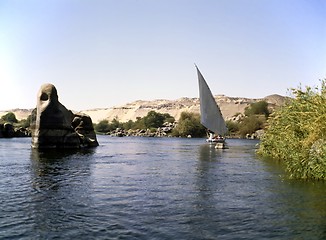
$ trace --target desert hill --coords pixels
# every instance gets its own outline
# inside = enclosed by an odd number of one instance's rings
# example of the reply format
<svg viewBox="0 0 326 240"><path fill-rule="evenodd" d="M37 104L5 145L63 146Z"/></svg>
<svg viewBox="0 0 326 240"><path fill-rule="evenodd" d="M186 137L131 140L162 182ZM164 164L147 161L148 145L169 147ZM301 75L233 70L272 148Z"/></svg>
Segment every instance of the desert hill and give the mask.
<svg viewBox="0 0 326 240"><path fill-rule="evenodd" d="M199 98L184 98L186 97L175 100L170 100L162 99L147 101L139 100L119 106L108 108L91 109L82 111L84 113L89 115L92 119L94 123L98 123L100 121L105 119L110 121L115 118L122 122L126 122L130 120L136 121L137 117L145 117L149 111L154 111L162 113L167 113L174 117L177 121L183 111L190 112L199 113ZM259 99L255 99L238 97L230 97L223 95L216 95L215 99L219 106L223 115L226 120L230 119L235 115L239 113L243 113L246 107L252 103L264 100L269 103L269 107L273 109L274 108L283 105L287 98L276 94ZM1 116L9 112L13 112L18 120L25 119L32 113L32 109L14 109L6 111L0 111L0 116Z"/></svg>

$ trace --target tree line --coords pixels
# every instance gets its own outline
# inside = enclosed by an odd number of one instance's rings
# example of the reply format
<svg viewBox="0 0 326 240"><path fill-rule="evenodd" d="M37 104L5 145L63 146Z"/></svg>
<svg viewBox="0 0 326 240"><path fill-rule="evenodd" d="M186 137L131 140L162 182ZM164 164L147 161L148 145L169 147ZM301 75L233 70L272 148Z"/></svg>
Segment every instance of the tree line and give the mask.
<svg viewBox="0 0 326 240"><path fill-rule="evenodd" d="M248 134L254 134L256 131L265 127L267 119L270 113L268 109L268 103L264 100L259 102L253 103L245 109L244 115L240 117L237 121L230 120L226 121L228 131L227 135L232 136L244 137ZM171 115L167 114L158 113L154 111L150 111L144 118L139 117L134 121L130 120L127 122L120 122L116 117L110 122L107 120L103 120L96 124L94 126L95 131L99 133L107 133L116 129L119 128L126 130L133 129L155 129L161 127L165 122L174 123L175 119ZM189 136L196 137L202 137L206 136L207 132L204 126L200 122L200 115L195 113L186 112L182 112L178 121L171 133L170 136L179 137L185 137Z"/></svg>
<svg viewBox="0 0 326 240"><path fill-rule="evenodd" d="M93 124L96 132L100 134L104 134L115 130L119 128L125 130L134 129L147 129L154 130L160 127L165 123L176 123L175 126L169 136L182 137L190 136L195 137L205 137L207 133L206 129L200 124L200 115L195 113L186 112L182 112L177 122L169 113L160 113L153 111L149 111L145 117L139 117L134 121L130 120L126 122L120 122L118 118L114 118L112 121L102 120L100 122ZM268 104L265 100L259 102L253 103L245 109L244 115L240 117L238 121L228 120L226 123L228 130L227 135L231 136L244 137L248 134L252 134L256 131L265 127L267 119L269 115ZM0 124L3 123L8 122L17 127L29 128L31 121L31 115L26 119L18 121L14 113L10 112L0 117Z"/></svg>
<svg viewBox="0 0 326 240"><path fill-rule="evenodd" d="M107 120L103 120L96 124L94 124L94 128L97 133L107 133L115 130L118 128L125 130L129 130L130 129L134 130L139 129L149 129L154 131L158 128L162 127L164 123L170 123L172 124L176 122L174 117L166 113L164 114L153 111L149 111L145 117L139 117L134 121L130 120L126 122L120 122L116 117L110 122ZM182 112L180 118L178 122L171 132L170 136L176 136L185 137L189 136L196 137L202 137L205 135L205 131L204 127L200 123L200 118L199 114L197 114Z"/></svg>

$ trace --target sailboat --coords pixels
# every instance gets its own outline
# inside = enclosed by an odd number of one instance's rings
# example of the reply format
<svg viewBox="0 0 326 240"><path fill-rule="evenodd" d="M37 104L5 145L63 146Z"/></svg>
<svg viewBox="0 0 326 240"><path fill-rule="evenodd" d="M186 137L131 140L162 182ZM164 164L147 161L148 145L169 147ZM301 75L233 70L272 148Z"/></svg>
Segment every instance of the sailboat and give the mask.
<svg viewBox="0 0 326 240"><path fill-rule="evenodd" d="M199 87L200 108L201 118L201 124L206 127L209 132L209 138L205 141L216 143L215 148L227 148L225 140L222 136L226 134L227 130L226 124L224 120L223 116L212 94L210 89L205 80L203 76L195 64L197 71Z"/></svg>

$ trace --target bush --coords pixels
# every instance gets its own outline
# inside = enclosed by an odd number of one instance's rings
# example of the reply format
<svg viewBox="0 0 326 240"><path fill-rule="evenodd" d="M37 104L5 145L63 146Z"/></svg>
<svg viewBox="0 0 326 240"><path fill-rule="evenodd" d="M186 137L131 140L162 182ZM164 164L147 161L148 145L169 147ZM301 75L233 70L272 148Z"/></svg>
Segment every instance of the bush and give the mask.
<svg viewBox="0 0 326 240"><path fill-rule="evenodd" d="M162 115L164 116L164 122L173 123L175 122L175 118L170 115L171 114L166 113Z"/></svg>
<svg viewBox="0 0 326 240"><path fill-rule="evenodd" d="M19 121L16 125L17 127L21 127L26 128L30 127L32 119L32 115L30 115L26 118L28 119L23 119Z"/></svg>
<svg viewBox="0 0 326 240"><path fill-rule="evenodd" d="M256 132L257 130L262 129L266 126L266 121L269 115L268 104L266 101L258 101L260 102L253 103L245 109L245 113L244 111L245 116L237 123L231 122L232 121L227 122L227 125L229 129L229 134L238 134L242 137L244 137L248 134L252 134Z"/></svg>
<svg viewBox="0 0 326 240"><path fill-rule="evenodd" d="M144 117L143 118L144 123L145 127L146 128L156 128L161 127L164 122L165 118L163 114L155 112L156 111L151 111Z"/></svg>
<svg viewBox="0 0 326 240"><path fill-rule="evenodd" d="M230 135L235 134L239 132L240 124L237 122L232 121L228 120L230 121L226 121L226 125L228 129L228 135Z"/></svg>
<svg viewBox="0 0 326 240"><path fill-rule="evenodd" d="M239 133L241 137L245 137L248 134L252 134L256 132L258 130L263 128L264 126L265 121L265 117L263 117L255 115L251 115L243 119L241 123L239 125Z"/></svg>
<svg viewBox="0 0 326 240"><path fill-rule="evenodd" d="M122 124L122 128L127 130L132 129L134 128L135 124L132 120L129 120L129 121Z"/></svg>
<svg viewBox="0 0 326 240"><path fill-rule="evenodd" d="M320 91L318 87L314 89L308 87L304 90L300 88L291 90L295 98L279 110L273 113L268 121L268 126L262 139L258 152L262 156L275 158L284 162L291 178L308 179L321 179L326 180L326 124L326 86L325 81L322 81Z"/></svg>
<svg viewBox="0 0 326 240"><path fill-rule="evenodd" d="M18 121L16 118L15 114L12 112L10 112L6 114L1 117L1 120L4 122L13 123L17 123Z"/></svg>
<svg viewBox="0 0 326 240"><path fill-rule="evenodd" d="M204 126L200 123L200 116L201 115L192 113L182 112L177 126L173 129L172 134L173 136L177 136L186 137L189 135L193 137L204 137L206 134L206 130Z"/></svg>
<svg viewBox="0 0 326 240"><path fill-rule="evenodd" d="M164 114L158 113L154 111L150 111L144 118L143 116L143 123L146 129L147 128L157 128L162 126L164 122L174 122L174 118L170 115L168 114Z"/></svg>
<svg viewBox="0 0 326 240"><path fill-rule="evenodd" d="M251 103L249 107L246 108L244 113L246 116L259 115L265 115L265 117L267 117L269 116L268 103L265 101L258 101L260 102L252 103Z"/></svg>
<svg viewBox="0 0 326 240"><path fill-rule="evenodd" d="M116 130L114 129L121 128L123 126L118 120L116 117L111 121L111 123L109 125L109 131Z"/></svg>
<svg viewBox="0 0 326 240"><path fill-rule="evenodd" d="M144 123L144 119L140 117L137 117L135 122L134 122L133 127L134 131L136 129L144 129L146 128Z"/></svg>
<svg viewBox="0 0 326 240"><path fill-rule="evenodd" d="M94 124L94 128L96 132L98 132L105 133L110 131L110 128L108 120L101 120L98 124Z"/></svg>

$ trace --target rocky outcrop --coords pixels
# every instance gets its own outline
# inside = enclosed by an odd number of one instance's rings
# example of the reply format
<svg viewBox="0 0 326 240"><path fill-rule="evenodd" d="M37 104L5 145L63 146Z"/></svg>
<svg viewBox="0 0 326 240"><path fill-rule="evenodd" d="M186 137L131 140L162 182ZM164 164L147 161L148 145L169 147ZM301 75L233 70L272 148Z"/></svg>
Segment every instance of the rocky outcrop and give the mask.
<svg viewBox="0 0 326 240"><path fill-rule="evenodd" d="M87 115L82 113L77 113L75 114L71 124L73 129L77 133L79 138L81 142L81 146L84 147L91 147L98 146L98 144L96 136L91 118Z"/></svg>
<svg viewBox="0 0 326 240"><path fill-rule="evenodd" d="M11 138L15 136L15 133L13 125L10 123L3 123L5 124L0 124L0 137L7 138Z"/></svg>
<svg viewBox="0 0 326 240"><path fill-rule="evenodd" d="M31 128L32 130L32 147L40 149L47 148L73 148L94 147L98 145L91 118L84 114L75 114L59 102L57 91L54 85L50 84L43 84L40 89L37 96L37 106L35 111L33 111Z"/></svg>
<svg viewBox="0 0 326 240"><path fill-rule="evenodd" d="M176 125L176 123L173 123L165 122L162 126L158 128L153 131L150 129L138 129L134 130L132 129L126 130L119 128L116 129L105 134L107 135L117 137L131 136L144 137L167 137L171 133L173 129Z"/></svg>
<svg viewBox="0 0 326 240"><path fill-rule="evenodd" d="M2 123L4 124L0 124L0 138L5 138L22 137L29 137L30 135L30 131L27 129L22 127L16 128L10 123Z"/></svg>

